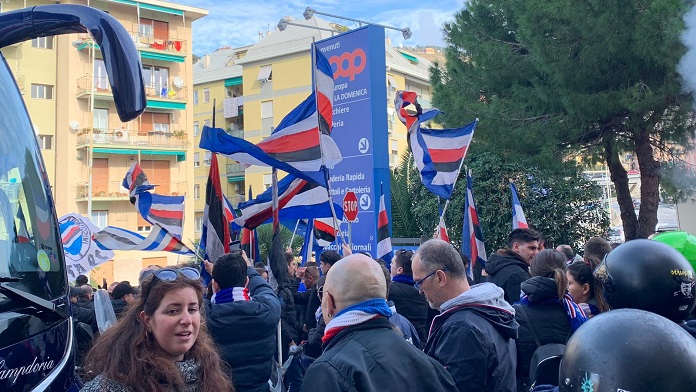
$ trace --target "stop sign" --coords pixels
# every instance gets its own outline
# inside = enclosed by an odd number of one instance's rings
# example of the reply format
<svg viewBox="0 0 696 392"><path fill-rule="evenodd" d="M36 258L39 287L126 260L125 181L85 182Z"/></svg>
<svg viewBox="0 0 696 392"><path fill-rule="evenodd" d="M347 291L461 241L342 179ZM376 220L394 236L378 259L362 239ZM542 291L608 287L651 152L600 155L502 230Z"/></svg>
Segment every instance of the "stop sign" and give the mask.
<svg viewBox="0 0 696 392"><path fill-rule="evenodd" d="M347 192L344 197L343 202L343 210L345 216L348 221L353 222L356 220L358 212L358 201L356 196L354 192Z"/></svg>

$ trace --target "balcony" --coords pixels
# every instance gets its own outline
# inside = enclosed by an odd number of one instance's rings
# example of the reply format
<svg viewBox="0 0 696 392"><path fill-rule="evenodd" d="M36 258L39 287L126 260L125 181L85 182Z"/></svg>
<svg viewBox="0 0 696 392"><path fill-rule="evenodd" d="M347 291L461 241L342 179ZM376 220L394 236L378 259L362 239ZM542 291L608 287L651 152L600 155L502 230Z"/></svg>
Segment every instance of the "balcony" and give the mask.
<svg viewBox="0 0 696 392"><path fill-rule="evenodd" d="M93 82L94 84L95 99L109 100L113 100L112 90L107 77L94 77L93 81L91 75L87 75L77 79L77 98L87 97L91 94ZM177 87L172 84L168 85L154 84L145 86L146 97L148 98L148 106L150 106L151 100L156 101L174 101L183 102L188 99L186 86L181 86Z"/></svg>
<svg viewBox="0 0 696 392"><path fill-rule="evenodd" d="M129 200L128 191L122 187L122 181L94 181L92 187L92 201L116 201ZM169 184L157 186L152 192L160 195L175 196L179 196L186 195L188 184L187 182L172 182ZM76 201L87 201L89 197L88 186L88 181L80 181L75 184L76 196Z"/></svg>
<svg viewBox="0 0 696 392"><path fill-rule="evenodd" d="M136 32L130 32L131 36L136 47L141 50L151 50L165 52L169 52L184 55L187 53L187 41L179 39L166 38L162 37L156 37L153 35Z"/></svg>
<svg viewBox="0 0 696 392"><path fill-rule="evenodd" d="M19 90L21 94L25 94L25 76L23 75L17 75L16 78L16 82Z"/></svg>
<svg viewBox="0 0 696 392"><path fill-rule="evenodd" d="M119 130L103 130L95 129L91 135L89 128L86 128L79 131L77 135L77 148L89 146L91 137L93 146L102 146L133 148L147 148L156 147L166 149L186 150L189 144L186 131L178 130L173 132L153 131L142 131L118 129Z"/></svg>

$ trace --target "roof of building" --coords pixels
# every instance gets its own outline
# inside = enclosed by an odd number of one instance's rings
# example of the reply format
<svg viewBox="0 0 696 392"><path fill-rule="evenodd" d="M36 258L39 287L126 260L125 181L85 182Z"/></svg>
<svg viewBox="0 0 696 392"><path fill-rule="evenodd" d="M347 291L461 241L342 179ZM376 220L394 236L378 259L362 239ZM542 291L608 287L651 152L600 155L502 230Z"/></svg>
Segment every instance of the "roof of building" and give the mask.
<svg viewBox="0 0 696 392"><path fill-rule="evenodd" d="M429 61L419 56L419 55L400 48L395 48L390 45L386 45L386 60L387 68L396 71L418 78L424 81L429 81L429 69L433 64ZM404 86L399 87L404 88Z"/></svg>
<svg viewBox="0 0 696 392"><path fill-rule="evenodd" d="M242 66L238 64L240 54L247 50L249 46L238 48L221 48L210 54L204 56L193 65L193 81L194 85L216 81L230 78L242 76Z"/></svg>
<svg viewBox="0 0 696 392"><path fill-rule="evenodd" d="M335 35L341 33L325 20L315 17L309 20L297 20L291 17L287 16L283 18L290 22L302 26L288 25L284 31L276 30L268 34L260 41L249 48L247 55L244 59L239 62L241 64L254 62L299 52L305 51L309 51L313 39L317 41L332 37L332 31L318 30L317 28L336 31Z"/></svg>

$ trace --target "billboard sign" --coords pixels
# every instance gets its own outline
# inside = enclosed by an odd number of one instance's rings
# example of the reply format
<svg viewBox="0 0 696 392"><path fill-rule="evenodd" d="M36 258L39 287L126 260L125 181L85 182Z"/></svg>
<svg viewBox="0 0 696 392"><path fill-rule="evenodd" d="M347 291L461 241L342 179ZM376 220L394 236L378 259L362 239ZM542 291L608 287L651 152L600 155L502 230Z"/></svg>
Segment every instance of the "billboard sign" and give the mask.
<svg viewBox="0 0 696 392"><path fill-rule="evenodd" d="M334 202L341 204L347 193L354 192L358 201L358 212L352 228L353 252L368 252L375 258L377 241L377 218L379 206L379 192L381 183L387 198L387 211L390 212L389 161L388 145L385 34L383 27L369 25L316 43L320 51L324 54L331 64L334 76L333 126L332 135L342 154L344 160L330 170L331 191ZM344 218L341 228L344 238L348 239L348 220ZM339 250L338 243L333 243L327 249Z"/></svg>

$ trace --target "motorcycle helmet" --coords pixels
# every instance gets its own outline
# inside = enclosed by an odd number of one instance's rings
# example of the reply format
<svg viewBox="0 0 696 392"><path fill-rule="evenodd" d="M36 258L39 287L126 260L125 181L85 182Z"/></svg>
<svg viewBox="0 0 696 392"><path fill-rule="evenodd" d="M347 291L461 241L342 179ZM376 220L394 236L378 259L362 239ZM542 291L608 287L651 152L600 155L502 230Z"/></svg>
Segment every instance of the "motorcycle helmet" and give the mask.
<svg viewBox="0 0 696 392"><path fill-rule="evenodd" d="M599 314L586 322L575 332L568 342L560 365L559 388L561 392L664 392L696 391L696 340L674 322L653 313L635 309L620 309Z"/></svg>
<svg viewBox="0 0 696 392"><path fill-rule="evenodd" d="M658 314L676 322L685 320L696 304L696 297L694 297L694 270L688 261L675 249L661 242L639 239L624 243L605 256L603 261L594 271L595 278L602 284L604 298L612 309L630 308L646 310Z"/></svg>

